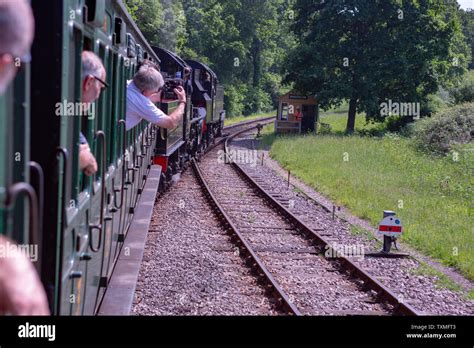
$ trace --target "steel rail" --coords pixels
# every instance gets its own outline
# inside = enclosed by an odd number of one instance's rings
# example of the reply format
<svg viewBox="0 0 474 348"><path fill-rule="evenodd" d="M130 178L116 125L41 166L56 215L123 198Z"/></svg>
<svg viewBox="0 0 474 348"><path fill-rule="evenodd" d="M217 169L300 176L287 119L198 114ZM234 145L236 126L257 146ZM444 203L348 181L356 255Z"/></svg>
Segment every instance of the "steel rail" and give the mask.
<svg viewBox="0 0 474 348"><path fill-rule="evenodd" d="M260 282L266 283L267 290L271 290L272 294L278 300L278 306L282 308L290 314L299 316L301 313L292 303L288 295L286 294L267 269L262 261L239 231L216 198L208 184L204 178L202 172L194 159L192 159L192 166L198 180L205 196L210 203L217 214L218 218L222 221L226 230L231 236L234 242L238 247L241 255L246 263L257 275Z"/></svg>
<svg viewBox="0 0 474 348"><path fill-rule="evenodd" d="M301 313L291 301L289 297L284 291L265 266L263 262L238 230L215 196L204 177L194 157L191 161L193 170L204 194L231 237L233 241L238 247L241 255L246 263L258 278L261 283L265 283L267 292L270 292L277 301L277 306L289 314L298 316L302 315ZM261 119L238 124L231 126L233 128L250 125L254 123L262 122L269 123L274 117ZM213 146L206 149L206 153L225 142L228 137L223 137ZM236 135L247 131L256 127L255 125L237 132Z"/></svg>
<svg viewBox="0 0 474 348"><path fill-rule="evenodd" d="M271 116L269 117L262 118L246 121L245 121L227 126L223 128L224 132L225 130L229 130L243 126L249 125L256 122L263 122L266 124L271 122L266 122L269 121L273 120L277 117L275 116Z"/></svg>
<svg viewBox="0 0 474 348"><path fill-rule="evenodd" d="M233 161L229 154L229 142L234 138L251 129L246 129L237 132L226 138L224 146L230 164L244 180L250 184L269 204L283 216L290 221L299 233L311 240L313 244L322 247L322 250L330 250L332 255L338 255L329 242L298 218L279 202L250 176L239 164ZM412 306L399 300L396 294L349 259L341 255L337 258L339 267L348 272L353 277L360 279L363 283L363 289L372 290L376 292L376 297L379 301L388 303L394 307L393 312L396 314L411 316L416 316L421 315Z"/></svg>

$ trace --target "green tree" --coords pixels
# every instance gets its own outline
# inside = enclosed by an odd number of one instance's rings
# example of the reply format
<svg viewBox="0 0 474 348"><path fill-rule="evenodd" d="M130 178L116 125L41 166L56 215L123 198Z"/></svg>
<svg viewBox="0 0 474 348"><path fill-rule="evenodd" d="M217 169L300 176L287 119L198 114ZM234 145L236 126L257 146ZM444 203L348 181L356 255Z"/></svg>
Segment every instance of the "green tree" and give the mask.
<svg viewBox="0 0 474 348"><path fill-rule="evenodd" d="M159 45L160 42L159 31L163 24L162 19L163 8L161 4L160 0L125 0L125 4L128 10L140 29L151 45Z"/></svg>
<svg viewBox="0 0 474 348"><path fill-rule="evenodd" d="M250 86L247 90L246 100L248 104L245 112L249 113L269 110L275 107L281 84L280 70L287 53L294 45L294 37L291 32L290 25L293 15L291 7L291 1L275 0L262 0L258 1L246 0L225 2L226 11L233 14L240 33L240 38L246 50L246 57L242 61L243 66L240 78Z"/></svg>
<svg viewBox="0 0 474 348"><path fill-rule="evenodd" d="M462 74L468 59L467 49L455 45L462 45L463 39L457 15L447 20L448 6L441 0L376 0L372 1L358 0L345 0L319 1L297 0L295 5L296 17L292 27L298 39L298 47L291 52L285 66L286 82L293 82L301 92L308 92L316 95L323 110L338 105L345 100L349 100L349 110L346 130L349 134L354 131L356 112L365 112L369 119L381 120L380 104L390 98L393 102L422 102L429 94L437 91L438 85Z"/></svg>
<svg viewBox="0 0 474 348"><path fill-rule="evenodd" d="M127 0L127 5L131 14L144 34L151 43L166 48L179 54L184 58L196 59L208 65L215 71L225 88L225 100L229 116L270 110L276 102L281 84L281 67L289 50L294 46L295 40L289 26L291 22L289 12L293 0L162 0Z"/></svg>
<svg viewBox="0 0 474 348"><path fill-rule="evenodd" d="M470 69L474 69L474 8L469 10L465 11L462 9L458 10L460 11L460 15L462 26L462 28L464 35L467 39L471 49L471 62L469 66Z"/></svg>
<svg viewBox="0 0 474 348"><path fill-rule="evenodd" d="M186 43L186 18L181 1L177 0L161 0L161 4L163 9L163 20L158 33L160 46L178 54L180 54Z"/></svg>

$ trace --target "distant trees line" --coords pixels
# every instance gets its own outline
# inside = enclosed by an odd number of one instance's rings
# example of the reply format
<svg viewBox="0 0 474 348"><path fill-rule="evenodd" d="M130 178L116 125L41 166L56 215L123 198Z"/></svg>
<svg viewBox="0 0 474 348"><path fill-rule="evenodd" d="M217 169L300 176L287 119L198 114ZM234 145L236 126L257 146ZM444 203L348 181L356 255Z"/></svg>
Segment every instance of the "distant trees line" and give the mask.
<svg viewBox="0 0 474 348"><path fill-rule="evenodd" d="M227 115L234 116L269 111L275 108L282 81L281 68L288 53L295 45L294 37L289 28L292 21L291 2L284 0L167 0L125 0L130 12L144 34L151 43L167 48L186 58L198 59L206 63L214 70L225 87L225 98Z"/></svg>
<svg viewBox="0 0 474 348"><path fill-rule="evenodd" d="M202 60L213 68L226 88L226 108L229 116L272 110L276 105L277 97L285 85L316 96L323 110L339 105L344 101L349 101L347 132L353 132L356 112L363 112L372 120L383 120L385 116L380 113L380 105L388 100L426 105L439 88L452 89L459 85L468 67L474 68L474 11L462 11L455 0L330 0L125 0L130 12L147 38L154 44L170 49L184 57Z"/></svg>

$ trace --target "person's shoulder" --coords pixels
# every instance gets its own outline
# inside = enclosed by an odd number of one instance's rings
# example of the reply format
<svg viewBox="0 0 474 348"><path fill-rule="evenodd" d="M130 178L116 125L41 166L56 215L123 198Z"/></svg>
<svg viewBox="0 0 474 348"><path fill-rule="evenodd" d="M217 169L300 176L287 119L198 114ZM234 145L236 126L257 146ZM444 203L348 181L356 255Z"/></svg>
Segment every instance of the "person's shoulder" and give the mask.
<svg viewBox="0 0 474 348"><path fill-rule="evenodd" d="M129 97L131 96L139 100L142 100L144 97L135 85L133 81L134 80L131 80L127 82L127 94Z"/></svg>

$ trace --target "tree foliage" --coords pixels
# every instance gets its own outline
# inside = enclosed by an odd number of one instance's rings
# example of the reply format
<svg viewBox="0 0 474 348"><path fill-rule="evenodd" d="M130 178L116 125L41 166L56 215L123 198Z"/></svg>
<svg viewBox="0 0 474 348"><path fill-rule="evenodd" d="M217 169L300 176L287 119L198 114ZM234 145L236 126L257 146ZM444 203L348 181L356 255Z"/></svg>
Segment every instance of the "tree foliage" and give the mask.
<svg viewBox="0 0 474 348"><path fill-rule="evenodd" d="M186 31L186 18L182 4L182 2L178 0L161 0L161 4L163 8L162 20L162 24L159 30L158 36L159 38L159 45L175 53L180 54L182 50L186 45L187 38Z"/></svg>
<svg viewBox="0 0 474 348"><path fill-rule="evenodd" d="M144 34L152 44L164 47L179 54L184 58L197 59L209 65L217 74L225 89L226 108L229 116L265 111L275 107L283 84L297 87L300 91L315 94L323 110L338 105L345 100L349 100L348 131L353 131L356 112L365 112L369 119L382 120L384 116L380 114L380 104L388 99L402 103L420 103L425 111L430 97L441 86L446 89L456 88L474 54L474 11L461 10L456 0L257 0L125 0L130 12Z"/></svg>
<svg viewBox="0 0 474 348"><path fill-rule="evenodd" d="M197 59L210 66L218 75L220 82L224 84L227 114L231 116L269 110L275 107L277 98L282 81L280 71L287 52L294 44L293 36L289 28L289 21L285 19L291 2L283 0L243 0L239 1L227 0L126 0L130 12L147 38L153 43L176 52L185 58ZM154 15L150 17L151 5L155 8Z"/></svg>
<svg viewBox="0 0 474 348"><path fill-rule="evenodd" d="M471 58L472 58L471 62L469 66L470 69L474 69L474 8L469 10L465 11L461 9L459 10L460 12L460 17L462 25L462 28L464 35L467 39L470 46L471 52Z"/></svg>
<svg viewBox="0 0 474 348"><path fill-rule="evenodd" d="M463 74L470 57L457 14L449 0L444 1L440 0L376 0L372 1L358 0L345 0L319 1L297 0L295 7L296 17L293 27L298 39L298 47L291 52L285 65L286 81L293 82L300 91L315 94L323 110L338 105L345 100L349 100L347 132L354 131L356 112L365 112L369 119L383 120L380 110L381 103L389 99L395 102L420 103L431 93L436 92L440 84L448 84Z"/></svg>
<svg viewBox="0 0 474 348"><path fill-rule="evenodd" d="M140 29L147 39L152 45L159 45L159 31L163 23L162 18L163 8L160 0L126 0L125 4L132 17L136 22Z"/></svg>

